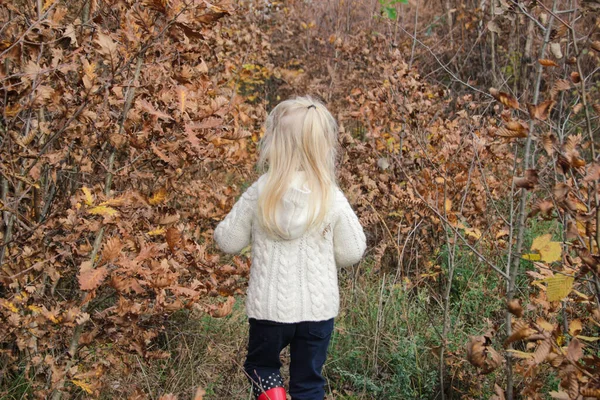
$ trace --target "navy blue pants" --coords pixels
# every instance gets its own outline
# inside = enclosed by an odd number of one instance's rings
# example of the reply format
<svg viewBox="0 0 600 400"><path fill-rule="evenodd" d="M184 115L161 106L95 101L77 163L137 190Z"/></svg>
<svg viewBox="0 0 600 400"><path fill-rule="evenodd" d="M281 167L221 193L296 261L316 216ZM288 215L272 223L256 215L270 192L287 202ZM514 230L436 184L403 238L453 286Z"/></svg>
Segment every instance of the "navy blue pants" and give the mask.
<svg viewBox="0 0 600 400"><path fill-rule="evenodd" d="M255 396L273 387L283 386L280 371L281 366L280 353L289 344L291 360L289 392L293 400L323 400L325 393L324 389L325 381L321 373L327 354L327 350L333 329L334 322L333 318L325 321L292 323L280 323L250 318L249 322L250 326L249 335L248 352L244 367L252 383Z"/></svg>

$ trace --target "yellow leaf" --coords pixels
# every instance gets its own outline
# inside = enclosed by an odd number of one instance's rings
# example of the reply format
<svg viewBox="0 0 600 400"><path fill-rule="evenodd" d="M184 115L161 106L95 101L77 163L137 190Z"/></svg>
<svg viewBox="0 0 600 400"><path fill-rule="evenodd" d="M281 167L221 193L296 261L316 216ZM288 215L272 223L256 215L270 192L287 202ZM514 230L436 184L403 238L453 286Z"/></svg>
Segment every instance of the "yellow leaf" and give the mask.
<svg viewBox="0 0 600 400"><path fill-rule="evenodd" d="M470 228L466 227L465 230L465 234L466 236L471 237L477 240L478 240L481 238L481 234L482 235L480 230L476 228Z"/></svg>
<svg viewBox="0 0 600 400"><path fill-rule="evenodd" d="M116 209L106 206L98 206L93 208L88 211L91 214L106 216L114 216L118 215L118 211Z"/></svg>
<svg viewBox="0 0 600 400"><path fill-rule="evenodd" d="M3 300L2 303L3 306L14 313L17 313L18 311L18 310L13 303L10 302L2 299Z"/></svg>
<svg viewBox="0 0 600 400"><path fill-rule="evenodd" d="M87 393L92 395L93 391L90 385L87 383L83 381L75 379L70 381L75 385L79 387Z"/></svg>
<svg viewBox="0 0 600 400"><path fill-rule="evenodd" d="M588 341L588 342L592 342L600 340L600 337L591 337L587 336L577 335L576 337L581 340Z"/></svg>
<svg viewBox="0 0 600 400"><path fill-rule="evenodd" d="M512 349L508 349L507 352L511 353L518 358L525 359L532 358L534 355L534 353L529 353L517 350Z"/></svg>
<svg viewBox="0 0 600 400"><path fill-rule="evenodd" d="M155 236L163 234L167 231L165 230L167 229L160 227L159 228L152 230L147 233L150 236Z"/></svg>
<svg viewBox="0 0 600 400"><path fill-rule="evenodd" d="M85 204L89 206L92 206L94 201L93 197L90 191L87 187L83 186L82 190L85 196Z"/></svg>
<svg viewBox="0 0 600 400"><path fill-rule="evenodd" d="M571 292L573 285L574 278L570 276L559 274L555 275L544 280L548 283L547 292L547 297L548 301L559 301L565 298Z"/></svg>
<svg viewBox="0 0 600 400"><path fill-rule="evenodd" d="M541 260L541 256L542 255L533 253L534 254L523 254L522 257L524 260L533 261L539 261Z"/></svg>
<svg viewBox="0 0 600 400"><path fill-rule="evenodd" d="M445 202L445 210L448 214L451 211L452 207L452 201L450 199L446 199Z"/></svg>
<svg viewBox="0 0 600 400"><path fill-rule="evenodd" d="M540 318L537 319L536 323L545 331L549 332L553 332L555 328L553 324L550 323L546 320L540 317Z"/></svg>
<svg viewBox="0 0 600 400"><path fill-rule="evenodd" d="M165 188L160 188L148 201L150 205L156 205L161 203L165 200L167 196L167 192Z"/></svg>
<svg viewBox="0 0 600 400"><path fill-rule="evenodd" d="M540 254L542 261L549 263L557 261L560 261L562 251L560 242L551 242L551 234L547 234L535 238L532 244L531 248L532 252L537 250Z"/></svg>
<svg viewBox="0 0 600 400"><path fill-rule="evenodd" d="M42 308L39 307L34 305L30 305L29 307L28 305L28 309L32 311L33 312L38 313L42 311Z"/></svg>
<svg viewBox="0 0 600 400"><path fill-rule="evenodd" d="M581 331L583 327L580 319L573 319L569 324L569 328L568 328L570 336L577 336Z"/></svg>

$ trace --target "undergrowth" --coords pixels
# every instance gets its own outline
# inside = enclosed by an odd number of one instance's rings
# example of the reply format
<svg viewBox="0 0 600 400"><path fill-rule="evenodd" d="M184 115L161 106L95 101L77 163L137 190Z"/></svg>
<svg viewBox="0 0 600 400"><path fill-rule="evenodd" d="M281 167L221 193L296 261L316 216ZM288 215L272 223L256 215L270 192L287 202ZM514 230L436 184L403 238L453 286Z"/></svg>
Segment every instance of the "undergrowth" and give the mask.
<svg viewBox="0 0 600 400"><path fill-rule="evenodd" d="M340 272L341 312L337 319L324 372L327 383L327 399L359 400L364 399L436 399L439 389L438 371L439 361L436 352L440 344L442 310L436 293L437 283L433 281L412 287L409 280L384 273L372 267L368 258L353 268ZM206 399L228 398L245 399L250 395L242 367L245 355L248 328L242 297L239 297L231 315L221 319L198 315L184 310L169 318L167 329L161 341L161 349L170 353L170 357L156 362L145 368L141 376L111 377L112 385L130 385L156 398L165 393L173 393L185 398L191 397L198 386L206 390ZM499 316L503 306L500 300L492 300L490 294L499 282L495 276L477 268L475 261L469 254L457 254L456 265L459 276L464 276L465 283L458 285L453 297L450 313L451 326L448 338L448 350L454 357L449 357L447 362L465 363L463 369L473 369L464 359L464 338L474 334L480 334L489 327L489 321ZM490 385L483 383L478 388L458 374L449 378L456 392L468 393L474 390L485 397L485 392ZM288 381L289 350L282 352L284 380Z"/></svg>

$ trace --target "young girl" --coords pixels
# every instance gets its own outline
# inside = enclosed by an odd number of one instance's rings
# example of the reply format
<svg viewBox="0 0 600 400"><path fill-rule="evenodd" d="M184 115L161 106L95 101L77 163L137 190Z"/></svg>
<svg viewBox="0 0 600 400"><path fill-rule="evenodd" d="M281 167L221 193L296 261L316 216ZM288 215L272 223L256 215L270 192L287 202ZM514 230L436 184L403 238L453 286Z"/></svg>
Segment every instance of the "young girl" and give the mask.
<svg viewBox="0 0 600 400"><path fill-rule="evenodd" d="M291 357L289 391L293 400L323 400L325 381L321 374L333 328L333 320L339 312L339 292L336 268L352 265L360 260L366 247L365 236L359 221L335 180L335 165L337 138L337 125L333 117L323 104L309 97L300 97L282 102L273 109L266 122L266 132L261 142L259 165L268 170L241 197L227 216L216 228L214 236L219 248L228 253L237 253L252 242L252 264L246 303L246 309L250 324L248 352L244 367L253 387L255 397L259 400L286 400L286 395L280 373L280 352L289 344Z"/></svg>

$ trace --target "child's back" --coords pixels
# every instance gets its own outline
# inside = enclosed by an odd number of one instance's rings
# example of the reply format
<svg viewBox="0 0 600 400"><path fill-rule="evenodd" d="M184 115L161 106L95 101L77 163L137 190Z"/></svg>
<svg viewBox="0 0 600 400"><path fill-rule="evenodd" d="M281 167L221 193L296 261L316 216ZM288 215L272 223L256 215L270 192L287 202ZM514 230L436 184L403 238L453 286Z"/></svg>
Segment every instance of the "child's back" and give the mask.
<svg viewBox="0 0 600 400"><path fill-rule="evenodd" d="M333 319L339 312L339 292L336 267L344 267L358 262L365 250L366 242L362 227L344 195L335 183L335 163L337 126L334 119L323 105L310 98L299 98L281 103L270 113L261 147L261 164L268 164L268 171L244 193L228 215L215 229L215 239L221 250L235 254L252 242L252 266L246 302L246 308L250 323L250 337L245 369L253 383L255 396L267 392L267 398L274 400L285 397L279 373L279 353L286 345L291 345L290 392L294 400L309 399L323 399L324 380L321 373L333 325Z"/></svg>

